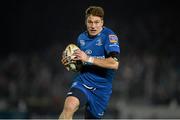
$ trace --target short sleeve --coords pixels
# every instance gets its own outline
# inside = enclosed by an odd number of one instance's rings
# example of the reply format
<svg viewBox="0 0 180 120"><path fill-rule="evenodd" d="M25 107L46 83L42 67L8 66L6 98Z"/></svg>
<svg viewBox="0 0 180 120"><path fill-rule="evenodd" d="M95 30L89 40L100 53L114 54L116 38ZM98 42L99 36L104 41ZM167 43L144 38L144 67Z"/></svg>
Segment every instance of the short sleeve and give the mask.
<svg viewBox="0 0 180 120"><path fill-rule="evenodd" d="M105 48L106 52L108 53L112 52L116 52L120 53L120 48L119 41L117 35L113 34L108 34L107 36L106 34Z"/></svg>

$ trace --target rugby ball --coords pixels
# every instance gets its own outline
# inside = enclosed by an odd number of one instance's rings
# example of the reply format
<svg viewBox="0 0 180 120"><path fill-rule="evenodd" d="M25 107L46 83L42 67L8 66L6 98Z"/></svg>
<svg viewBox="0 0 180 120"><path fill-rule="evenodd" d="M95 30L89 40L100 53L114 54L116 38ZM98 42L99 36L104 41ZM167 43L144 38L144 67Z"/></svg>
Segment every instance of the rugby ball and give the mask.
<svg viewBox="0 0 180 120"><path fill-rule="evenodd" d="M64 55L67 59L68 60L68 64L66 65L65 66L68 71L72 71L76 72L79 71L82 65L82 62L78 60L74 61L76 60L73 60L76 56L73 55L75 51L79 49L79 47L74 44L69 44L65 49L63 55L64 53Z"/></svg>

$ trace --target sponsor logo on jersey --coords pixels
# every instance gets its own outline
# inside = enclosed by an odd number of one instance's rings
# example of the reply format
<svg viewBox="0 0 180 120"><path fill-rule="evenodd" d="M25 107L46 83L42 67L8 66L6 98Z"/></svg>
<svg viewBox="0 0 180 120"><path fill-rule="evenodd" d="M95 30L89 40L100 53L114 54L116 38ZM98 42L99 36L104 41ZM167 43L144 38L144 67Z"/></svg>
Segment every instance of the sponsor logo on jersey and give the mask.
<svg viewBox="0 0 180 120"><path fill-rule="evenodd" d="M92 57L103 59L105 59L105 56L94 56Z"/></svg>
<svg viewBox="0 0 180 120"><path fill-rule="evenodd" d="M110 44L109 47L119 47L119 45L117 44Z"/></svg>
<svg viewBox="0 0 180 120"><path fill-rule="evenodd" d="M109 35L109 39L110 43L117 43L118 41L118 37L115 35Z"/></svg>
<svg viewBox="0 0 180 120"><path fill-rule="evenodd" d="M89 49L84 52L89 55L92 54L92 50Z"/></svg>
<svg viewBox="0 0 180 120"><path fill-rule="evenodd" d="M84 40L80 40L80 46L84 46L85 45L85 41Z"/></svg>

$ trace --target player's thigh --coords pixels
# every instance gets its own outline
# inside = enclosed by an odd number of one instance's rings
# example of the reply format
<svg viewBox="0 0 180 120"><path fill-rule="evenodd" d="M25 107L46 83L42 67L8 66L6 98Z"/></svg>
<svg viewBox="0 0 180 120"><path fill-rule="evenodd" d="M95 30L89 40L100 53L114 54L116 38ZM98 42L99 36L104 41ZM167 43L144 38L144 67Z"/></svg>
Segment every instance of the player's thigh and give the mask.
<svg viewBox="0 0 180 120"><path fill-rule="evenodd" d="M64 110L71 112L74 112L79 108L80 102L78 98L73 96L68 96L65 101L64 108Z"/></svg>
<svg viewBox="0 0 180 120"><path fill-rule="evenodd" d="M86 97L87 93L84 92L86 92L83 87L79 87L81 86L77 87L72 87L68 93L67 92L67 96L72 96L76 97L79 101L79 108L81 108L87 104L88 100L87 95Z"/></svg>

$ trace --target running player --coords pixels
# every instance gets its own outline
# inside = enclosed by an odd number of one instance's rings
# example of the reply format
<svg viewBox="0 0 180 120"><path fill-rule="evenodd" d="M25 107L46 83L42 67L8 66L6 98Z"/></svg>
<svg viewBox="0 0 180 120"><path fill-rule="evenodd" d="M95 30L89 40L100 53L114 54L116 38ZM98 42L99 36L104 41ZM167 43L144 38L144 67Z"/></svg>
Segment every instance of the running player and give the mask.
<svg viewBox="0 0 180 120"><path fill-rule="evenodd" d="M74 60L80 60L83 62L83 66L78 75L74 79L73 83L68 93L65 101L63 110L59 118L62 119L72 119L75 112L81 107L85 106L85 119L95 119L102 118L104 114L108 104L112 91L112 81L115 75L115 71L118 69L119 63L120 49L118 41L118 38L114 32L110 29L104 26L104 20L103 22L104 15L104 11L102 7L96 6L91 6L86 9L86 19L85 23L88 30L80 34L77 40L77 44L80 49L74 53L75 57ZM62 58L63 65L66 61L66 59Z"/></svg>

